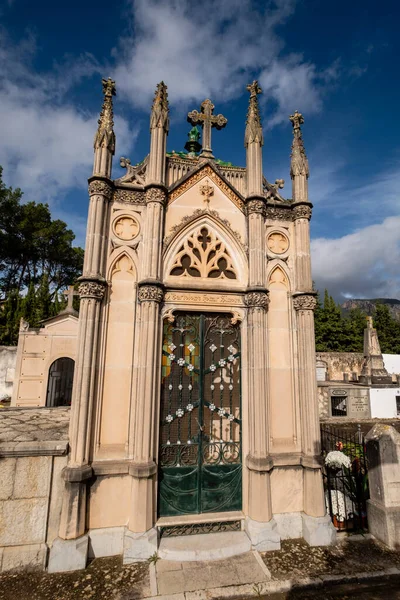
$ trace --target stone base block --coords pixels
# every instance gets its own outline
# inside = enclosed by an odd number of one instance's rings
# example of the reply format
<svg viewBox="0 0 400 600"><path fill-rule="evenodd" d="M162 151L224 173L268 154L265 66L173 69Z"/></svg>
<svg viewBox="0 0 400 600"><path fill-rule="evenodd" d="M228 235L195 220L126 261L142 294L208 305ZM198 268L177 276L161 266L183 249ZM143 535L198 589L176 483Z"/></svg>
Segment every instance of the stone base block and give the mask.
<svg viewBox="0 0 400 600"><path fill-rule="evenodd" d="M286 513L274 514L273 517L277 524L277 529L280 536L281 540L292 539L297 539L302 538L303 534L303 523L302 516L300 512L294 513Z"/></svg>
<svg viewBox="0 0 400 600"><path fill-rule="evenodd" d="M111 527L109 528L105 528L93 529L89 531L89 545L88 554L89 558L95 558L120 555L123 553L124 543L124 537L125 527Z"/></svg>
<svg viewBox="0 0 400 600"><path fill-rule="evenodd" d="M148 560L150 556L157 552L158 546L158 532L157 528L153 528L143 533L135 533L125 529L124 541L123 560L123 564L129 564L133 562L144 561Z"/></svg>
<svg viewBox="0 0 400 600"><path fill-rule="evenodd" d="M245 531L250 539L253 549L259 551L265 551L280 550L280 536L278 532L277 524L273 518L268 522L260 522L253 520L249 517L246 517L244 527Z"/></svg>
<svg viewBox="0 0 400 600"><path fill-rule="evenodd" d="M370 533L389 547L393 549L400 549L400 507L386 507L368 499L367 504L368 525Z"/></svg>
<svg viewBox="0 0 400 600"><path fill-rule="evenodd" d="M89 539L89 535L86 534L76 539L70 540L65 540L58 538L54 541L50 549L48 567L48 572L63 572L84 569L87 563Z"/></svg>
<svg viewBox="0 0 400 600"><path fill-rule="evenodd" d="M46 566L47 552L47 544L31 544L33 545L11 546L2 548L3 559L1 563L1 571L19 571L44 570Z"/></svg>
<svg viewBox="0 0 400 600"><path fill-rule="evenodd" d="M333 525L330 516L326 515L323 517L314 517L301 513L303 524L303 537L310 546L324 546L333 545L336 541L336 530Z"/></svg>

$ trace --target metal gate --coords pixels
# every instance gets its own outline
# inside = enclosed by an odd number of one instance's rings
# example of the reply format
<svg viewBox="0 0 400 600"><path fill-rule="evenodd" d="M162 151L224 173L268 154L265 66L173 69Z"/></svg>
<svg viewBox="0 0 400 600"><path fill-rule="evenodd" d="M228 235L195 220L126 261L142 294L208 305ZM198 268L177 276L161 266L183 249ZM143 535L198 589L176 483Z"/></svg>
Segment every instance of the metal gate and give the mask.
<svg viewBox="0 0 400 600"><path fill-rule="evenodd" d="M347 426L347 428L332 427L324 425L321 429L322 452L324 460L324 468L323 473L326 507L334 525L339 530L357 530L368 529L366 503L369 497L368 476L368 468L364 436L360 426ZM330 452L340 453L335 456L331 455L331 459L342 461L342 466L331 464L328 456Z"/></svg>
<svg viewBox="0 0 400 600"><path fill-rule="evenodd" d="M49 370L49 374L46 401L46 406L50 407L65 406L70 406L71 404L74 371L75 362L70 358L66 357L62 357L53 362Z"/></svg>
<svg viewBox="0 0 400 600"><path fill-rule="evenodd" d="M173 323L166 322L164 326L163 348L159 462L159 516L165 516L235 510L240 510L242 506L241 421L240 366L240 326L231 322L231 315L192 313L179 313Z"/></svg>

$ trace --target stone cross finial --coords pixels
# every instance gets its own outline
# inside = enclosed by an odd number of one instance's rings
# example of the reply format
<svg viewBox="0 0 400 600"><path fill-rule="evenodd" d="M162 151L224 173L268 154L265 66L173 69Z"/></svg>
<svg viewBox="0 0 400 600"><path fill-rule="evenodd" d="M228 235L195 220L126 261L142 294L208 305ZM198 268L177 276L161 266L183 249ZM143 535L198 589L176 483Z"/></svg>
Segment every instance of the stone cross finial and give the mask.
<svg viewBox="0 0 400 600"><path fill-rule="evenodd" d="M113 128L114 127L113 114L113 104L112 97L116 95L116 89L115 82L111 78L105 79L103 77L102 82L104 98L102 108L98 122L98 129L95 136L94 143L94 148L97 149L106 147L113 155L115 151L115 136Z"/></svg>
<svg viewBox="0 0 400 600"><path fill-rule="evenodd" d="M66 310L70 310L70 311L74 310L73 307L73 300L74 296L79 296L79 292L74 290L74 286L68 286L67 291L66 289L63 293L67 298L67 305Z"/></svg>
<svg viewBox="0 0 400 600"><path fill-rule="evenodd" d="M167 132L169 131L169 107L168 98L167 87L162 80L158 85L157 83L155 94L151 111L150 124L150 130L157 128L157 127L162 128Z"/></svg>
<svg viewBox="0 0 400 600"><path fill-rule="evenodd" d="M263 145L263 136L260 116L257 96L263 92L259 85L257 80L254 80L251 84L247 85L247 89L250 93L249 105L247 115L245 135L245 147L254 142Z"/></svg>
<svg viewBox="0 0 400 600"><path fill-rule="evenodd" d="M293 136L294 136L292 144L291 161L291 168L290 173L292 178L299 176L305 176L308 180L309 174L309 167L302 137L301 126L304 122L304 119L302 114L296 110L294 114L289 117L293 127Z"/></svg>
<svg viewBox="0 0 400 600"><path fill-rule="evenodd" d="M206 99L201 105L201 111L194 110L188 113L187 119L189 123L193 125L200 124L203 130L201 156L208 158L214 158L212 153L211 144L211 134L212 126L219 130L225 127L227 123L227 119L222 114L214 115L213 111L215 107L210 99Z"/></svg>

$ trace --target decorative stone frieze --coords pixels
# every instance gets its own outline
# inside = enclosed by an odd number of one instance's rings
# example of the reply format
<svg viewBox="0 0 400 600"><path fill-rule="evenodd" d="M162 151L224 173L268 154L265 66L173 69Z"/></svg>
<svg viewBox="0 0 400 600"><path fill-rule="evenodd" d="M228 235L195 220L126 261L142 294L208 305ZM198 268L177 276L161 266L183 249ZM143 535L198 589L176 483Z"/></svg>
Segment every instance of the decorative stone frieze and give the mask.
<svg viewBox="0 0 400 600"><path fill-rule="evenodd" d="M303 310L315 310L317 303L315 296L311 294L302 294L293 298L293 305L296 311Z"/></svg>
<svg viewBox="0 0 400 600"><path fill-rule="evenodd" d="M265 214L265 201L261 199L251 199L247 201L246 206L247 210L247 214L255 214L253 213L261 214Z"/></svg>
<svg viewBox="0 0 400 600"><path fill-rule="evenodd" d="M111 199L113 189L111 185L105 181L96 180L90 182L88 190L90 196L97 195L101 195L105 196L108 200Z"/></svg>
<svg viewBox="0 0 400 600"><path fill-rule="evenodd" d="M78 289L80 298L92 298L98 300L102 300L105 294L107 284L102 282L86 280L81 282Z"/></svg>
<svg viewBox="0 0 400 600"><path fill-rule="evenodd" d="M267 309L269 302L269 296L267 291L263 291L252 291L245 294L244 299L245 304L248 308L252 308Z"/></svg>
<svg viewBox="0 0 400 600"><path fill-rule="evenodd" d="M161 204L164 204L166 200L166 194L164 190L160 188L156 187L153 187L147 190L146 189L145 198L146 204L150 203L151 202L157 202Z"/></svg>
<svg viewBox="0 0 400 600"><path fill-rule="evenodd" d="M122 202L132 204L136 204L145 205L145 193L140 191L130 190L117 189L114 193L113 198L114 201Z"/></svg>
<svg viewBox="0 0 400 600"><path fill-rule="evenodd" d="M155 285L150 285L146 284L139 287L138 294L138 298L140 302L146 302L150 301L160 303L162 302L164 295L163 289Z"/></svg>
<svg viewBox="0 0 400 600"><path fill-rule="evenodd" d="M312 215L312 209L310 205L300 204L301 205L294 206L293 209L293 218L295 219L299 219L304 218L310 220Z"/></svg>
<svg viewBox="0 0 400 600"><path fill-rule="evenodd" d="M265 215L266 219L275 220L291 221L292 219L292 212L289 207L289 209L278 208L270 206L267 206L265 210Z"/></svg>

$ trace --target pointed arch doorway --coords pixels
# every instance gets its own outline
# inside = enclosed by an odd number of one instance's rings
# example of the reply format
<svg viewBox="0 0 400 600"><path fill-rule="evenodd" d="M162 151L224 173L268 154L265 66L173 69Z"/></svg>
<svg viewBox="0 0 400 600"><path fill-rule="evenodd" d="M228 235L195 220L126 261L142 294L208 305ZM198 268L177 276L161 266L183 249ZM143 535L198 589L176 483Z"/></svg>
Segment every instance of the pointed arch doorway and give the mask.
<svg viewBox="0 0 400 600"><path fill-rule="evenodd" d="M159 453L159 492L158 511L159 517L238 510L242 509L242 430L241 407L240 324L232 324L231 314L201 313L177 313L173 323L165 321L163 335L161 407Z"/></svg>

